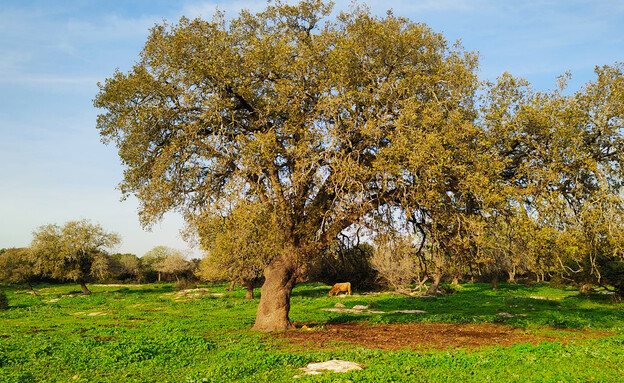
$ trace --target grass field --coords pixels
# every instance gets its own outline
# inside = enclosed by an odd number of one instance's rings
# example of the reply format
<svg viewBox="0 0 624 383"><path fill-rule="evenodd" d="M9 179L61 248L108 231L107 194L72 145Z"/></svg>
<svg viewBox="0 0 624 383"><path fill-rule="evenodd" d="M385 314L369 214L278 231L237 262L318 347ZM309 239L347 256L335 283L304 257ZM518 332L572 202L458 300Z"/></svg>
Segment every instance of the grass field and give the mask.
<svg viewBox="0 0 624 383"><path fill-rule="evenodd" d="M148 285L90 285L94 295L82 296L75 285L40 285L38 298L13 287L5 287L11 308L0 312L0 382L366 382L496 382L519 381L570 382L624 382L624 303L612 303L607 295L580 296L576 290L561 290L542 285L527 286L502 284L500 290L494 292L485 284L465 284L451 295L427 299L393 295L389 293L333 298L327 296L328 286L317 284L299 285L293 293L290 318L301 328L280 334L261 334L249 330L254 320L257 301L244 301L244 290L225 292L225 285L204 285L200 290L177 292L171 284ZM333 359L349 360L364 365L364 370L347 373L295 377L306 364ZM324 311L339 302L348 309L358 305L368 306L369 310L340 312ZM383 339L377 344L371 344L369 339ZM379 334L386 338L371 338L370 334ZM414 329L425 329L420 336ZM454 342L443 343L445 336ZM419 310L404 313L399 310Z"/></svg>

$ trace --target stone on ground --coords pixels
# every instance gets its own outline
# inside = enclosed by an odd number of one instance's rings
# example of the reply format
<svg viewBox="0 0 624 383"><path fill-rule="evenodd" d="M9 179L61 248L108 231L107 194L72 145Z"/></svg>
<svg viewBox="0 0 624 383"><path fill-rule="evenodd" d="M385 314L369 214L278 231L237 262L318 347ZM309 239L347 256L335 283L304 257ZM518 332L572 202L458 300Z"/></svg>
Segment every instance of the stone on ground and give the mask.
<svg viewBox="0 0 624 383"><path fill-rule="evenodd" d="M306 375L316 375L320 374L324 372L348 372L354 370L361 370L365 367L354 362L339 360L330 360L330 361L315 363L311 363L306 367L302 368L302 369Z"/></svg>

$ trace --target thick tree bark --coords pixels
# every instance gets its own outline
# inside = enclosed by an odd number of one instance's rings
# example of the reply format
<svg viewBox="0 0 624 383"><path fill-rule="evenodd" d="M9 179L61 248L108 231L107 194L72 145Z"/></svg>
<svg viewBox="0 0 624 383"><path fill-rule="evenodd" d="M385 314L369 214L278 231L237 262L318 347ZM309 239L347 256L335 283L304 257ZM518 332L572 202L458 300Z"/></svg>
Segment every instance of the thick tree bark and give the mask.
<svg viewBox="0 0 624 383"><path fill-rule="evenodd" d="M87 287L85 282L83 281L79 281L80 286L84 295L90 295L91 293L91 292Z"/></svg>
<svg viewBox="0 0 624 383"><path fill-rule="evenodd" d="M511 283L516 283L515 274L515 270L508 270L508 282Z"/></svg>
<svg viewBox="0 0 624 383"><path fill-rule="evenodd" d="M265 281L261 289L261 295L253 330L265 332L274 331L279 331L294 328L288 316L290 307L290 295L296 283L297 278L295 264L284 254L272 260L265 270Z"/></svg>
<svg viewBox="0 0 624 383"><path fill-rule="evenodd" d="M246 289L246 293L245 300L253 300L254 298L254 282L252 281L243 281L243 285Z"/></svg>
<svg viewBox="0 0 624 383"><path fill-rule="evenodd" d="M225 289L227 290L225 291L233 291L236 283L236 281L231 281L231 283L229 287Z"/></svg>
<svg viewBox="0 0 624 383"><path fill-rule="evenodd" d="M433 296L437 294L438 292L438 287L443 275L441 274L443 273L435 273L433 276L433 281L426 292L425 295L429 296Z"/></svg>

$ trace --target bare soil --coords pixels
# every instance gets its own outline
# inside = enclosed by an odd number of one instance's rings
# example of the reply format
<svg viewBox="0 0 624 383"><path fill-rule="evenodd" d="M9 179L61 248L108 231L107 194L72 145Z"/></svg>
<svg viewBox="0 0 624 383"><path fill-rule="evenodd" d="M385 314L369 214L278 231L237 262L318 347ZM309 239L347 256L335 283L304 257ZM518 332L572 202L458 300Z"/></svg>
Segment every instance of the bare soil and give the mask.
<svg viewBox="0 0 624 383"><path fill-rule="evenodd" d="M567 343L573 340L595 339L614 335L613 333L587 330L558 330L548 329L527 331L509 326L494 324L466 324L420 323L373 324L356 322L329 324L296 324L297 329L272 334L274 338L285 339L287 344L309 348L335 348L348 345L391 350L400 350L404 349L417 350L460 348L473 349L488 346L511 346L515 344L527 343L536 344L543 342L556 342Z"/></svg>

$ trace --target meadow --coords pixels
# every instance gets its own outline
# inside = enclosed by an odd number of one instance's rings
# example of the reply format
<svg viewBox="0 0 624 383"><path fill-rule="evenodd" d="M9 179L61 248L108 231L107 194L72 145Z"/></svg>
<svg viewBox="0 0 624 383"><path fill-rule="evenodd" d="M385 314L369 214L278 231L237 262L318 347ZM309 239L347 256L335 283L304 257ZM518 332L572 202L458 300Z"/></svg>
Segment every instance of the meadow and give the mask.
<svg viewBox="0 0 624 383"><path fill-rule="evenodd" d="M250 331L258 301L246 301L244 289L225 291L226 284L204 285L195 290L177 291L173 284L127 285L90 285L93 295L83 296L76 285L46 285L35 286L40 295L36 296L12 286L1 287L8 297L10 308L0 312L0 382L373 382L514 382L533 381L556 382L615 382L624 380L624 304L602 294L581 295L574 289L556 289L542 283L531 286L504 284L495 292L487 284L466 284L455 288L453 294L426 299L388 293L358 294L348 297L327 297L329 286L321 284L298 285L292 295L290 316L298 328L284 333L266 334ZM342 374L330 373L314 376L302 375L301 368L312 362L326 361L333 358L361 363L366 369ZM367 309L353 310L358 305Z"/></svg>

